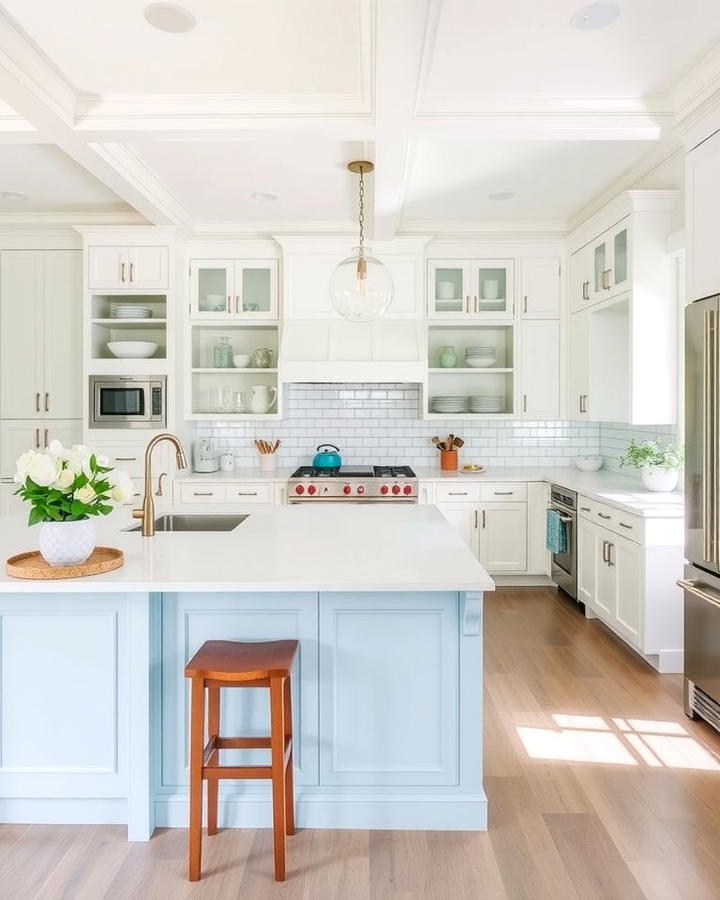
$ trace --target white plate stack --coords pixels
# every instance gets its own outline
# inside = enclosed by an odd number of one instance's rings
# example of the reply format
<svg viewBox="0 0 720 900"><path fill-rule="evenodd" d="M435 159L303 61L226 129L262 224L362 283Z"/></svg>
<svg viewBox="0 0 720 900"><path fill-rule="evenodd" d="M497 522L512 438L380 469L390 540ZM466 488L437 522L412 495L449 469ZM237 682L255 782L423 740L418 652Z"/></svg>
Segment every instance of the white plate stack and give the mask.
<svg viewBox="0 0 720 900"><path fill-rule="evenodd" d="M120 306L113 309L111 315L112 318L123 319L144 319L152 317L152 310L149 308L138 306Z"/></svg>
<svg viewBox="0 0 720 900"><path fill-rule="evenodd" d="M505 397L497 395L474 395L469 398L470 409L471 413L488 414L504 413L505 409Z"/></svg>
<svg viewBox="0 0 720 900"><path fill-rule="evenodd" d="M496 349L492 347L472 346L474 347L467 347L465 353L465 360L466 366L473 368L487 368L496 365Z"/></svg>
<svg viewBox="0 0 720 900"><path fill-rule="evenodd" d="M467 398L463 396L433 396L431 399L431 408L432 412L449 415L450 414L463 413L467 411Z"/></svg>

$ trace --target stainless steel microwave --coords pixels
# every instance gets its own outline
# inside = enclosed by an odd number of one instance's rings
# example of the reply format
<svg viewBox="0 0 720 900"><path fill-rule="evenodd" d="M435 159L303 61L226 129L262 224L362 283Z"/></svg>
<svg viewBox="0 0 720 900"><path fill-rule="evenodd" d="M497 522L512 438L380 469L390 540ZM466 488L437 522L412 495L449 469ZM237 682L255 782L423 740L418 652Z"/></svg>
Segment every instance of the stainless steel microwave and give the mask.
<svg viewBox="0 0 720 900"><path fill-rule="evenodd" d="M166 425L166 398L167 380L166 376L117 376L90 376L89 385L89 428L145 428L162 427Z"/></svg>

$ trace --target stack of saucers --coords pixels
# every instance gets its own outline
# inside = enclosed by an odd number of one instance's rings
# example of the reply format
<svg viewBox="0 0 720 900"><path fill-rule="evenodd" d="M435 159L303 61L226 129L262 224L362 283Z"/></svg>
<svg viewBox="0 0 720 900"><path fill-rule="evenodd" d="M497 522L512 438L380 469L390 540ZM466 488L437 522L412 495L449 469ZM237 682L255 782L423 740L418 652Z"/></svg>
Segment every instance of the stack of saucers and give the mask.
<svg viewBox="0 0 720 900"><path fill-rule="evenodd" d="M475 346L473 347L467 347L465 353L465 360L466 366L474 368L485 368L494 366L496 362L496 349L492 347Z"/></svg>
<svg viewBox="0 0 720 900"><path fill-rule="evenodd" d="M495 413L502 413L505 409L505 397L496 395L477 395L469 397L470 409L471 413L482 413L486 414Z"/></svg>
<svg viewBox="0 0 720 900"><path fill-rule="evenodd" d="M431 399L431 408L434 413L449 414L462 413L467 411L467 398L463 396L433 396Z"/></svg>
<svg viewBox="0 0 720 900"><path fill-rule="evenodd" d="M113 309L111 315L112 318L125 319L143 319L152 317L152 310L149 308L138 306L118 306Z"/></svg>

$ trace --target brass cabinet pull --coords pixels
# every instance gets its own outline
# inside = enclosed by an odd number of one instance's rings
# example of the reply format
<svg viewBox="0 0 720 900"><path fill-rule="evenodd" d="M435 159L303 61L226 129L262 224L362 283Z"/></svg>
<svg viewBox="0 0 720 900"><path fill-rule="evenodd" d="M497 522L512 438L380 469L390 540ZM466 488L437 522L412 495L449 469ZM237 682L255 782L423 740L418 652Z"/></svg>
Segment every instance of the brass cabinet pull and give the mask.
<svg viewBox="0 0 720 900"><path fill-rule="evenodd" d="M120 457L116 456L115 459L116 462L122 462L137 461L137 457Z"/></svg>
<svg viewBox="0 0 720 900"><path fill-rule="evenodd" d="M482 528L485 529L486 527L486 510L482 509Z"/></svg>
<svg viewBox="0 0 720 900"><path fill-rule="evenodd" d="M623 522L619 522L619 525L628 529L632 530L634 526L630 525L627 524Z"/></svg>
<svg viewBox="0 0 720 900"><path fill-rule="evenodd" d="M36 449L40 449L40 429L36 427L35 432L35 447Z"/></svg>
<svg viewBox="0 0 720 900"><path fill-rule="evenodd" d="M614 544L612 542L608 542L608 546L607 559L608 566L613 567L615 566L612 556L612 552L614 548Z"/></svg>
<svg viewBox="0 0 720 900"><path fill-rule="evenodd" d="M523 393L523 412L527 412L527 395Z"/></svg>
<svg viewBox="0 0 720 900"><path fill-rule="evenodd" d="M467 496L467 491L449 491L448 494L450 496Z"/></svg>
<svg viewBox="0 0 720 900"><path fill-rule="evenodd" d="M478 313L478 297L476 296L475 295L473 299L474 301L474 312L477 313Z"/></svg>
<svg viewBox="0 0 720 900"><path fill-rule="evenodd" d="M45 392L44 399L44 411L47 412L49 411L49 392Z"/></svg>
<svg viewBox="0 0 720 900"><path fill-rule="evenodd" d="M495 491L493 492L495 496L511 496L515 493L512 491Z"/></svg>
<svg viewBox="0 0 720 900"><path fill-rule="evenodd" d="M248 492L238 491L236 496L258 496L257 492Z"/></svg>
<svg viewBox="0 0 720 900"><path fill-rule="evenodd" d="M35 402L36 408L36 412L40 412L40 393L36 391L36 404Z"/></svg>
<svg viewBox="0 0 720 900"><path fill-rule="evenodd" d="M466 295L466 311L469 315L470 311L470 295Z"/></svg>
<svg viewBox="0 0 720 900"><path fill-rule="evenodd" d="M46 427L44 430L44 446L47 447L48 445L48 430Z"/></svg>
<svg viewBox="0 0 720 900"><path fill-rule="evenodd" d="M526 294L523 298L523 310L524 314L527 314L528 310L528 300Z"/></svg>
<svg viewBox="0 0 720 900"><path fill-rule="evenodd" d="M607 552L608 542L607 540L603 540L603 562L607 564L608 561L607 556Z"/></svg>
<svg viewBox="0 0 720 900"><path fill-rule="evenodd" d="M579 510L584 511L588 512L592 510L591 509L590 507L585 507L581 506Z"/></svg>
<svg viewBox="0 0 720 900"><path fill-rule="evenodd" d="M133 262L130 262L129 267L129 281L132 282L133 280L133 270L134 266Z"/></svg>
<svg viewBox="0 0 720 900"><path fill-rule="evenodd" d="M125 263L123 260L121 263L121 280L124 284L125 280Z"/></svg>
<svg viewBox="0 0 720 900"><path fill-rule="evenodd" d="M611 519L611 516L607 514L601 513L603 512L598 512L598 516L604 519Z"/></svg>
<svg viewBox="0 0 720 900"><path fill-rule="evenodd" d="M207 492L200 492L194 491L192 496L202 497L200 496L205 496L209 497L214 496L214 492L211 491Z"/></svg>
<svg viewBox="0 0 720 900"><path fill-rule="evenodd" d="M589 300L589 281L584 281L582 284L582 298L585 302Z"/></svg>
<svg viewBox="0 0 720 900"><path fill-rule="evenodd" d="M478 525L478 512L477 508L474 512L474 527L477 531Z"/></svg>
<svg viewBox="0 0 720 900"><path fill-rule="evenodd" d="M239 314L239 303L240 299L239 295L236 295L235 300L235 315Z"/></svg>

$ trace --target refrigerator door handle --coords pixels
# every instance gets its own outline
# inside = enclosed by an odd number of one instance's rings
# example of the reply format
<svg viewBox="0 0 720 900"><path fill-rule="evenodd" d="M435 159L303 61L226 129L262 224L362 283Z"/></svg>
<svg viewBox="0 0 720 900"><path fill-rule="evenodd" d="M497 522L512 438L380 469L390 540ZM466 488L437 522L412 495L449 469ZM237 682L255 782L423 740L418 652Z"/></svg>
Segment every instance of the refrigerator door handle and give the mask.
<svg viewBox="0 0 720 900"><path fill-rule="evenodd" d="M715 487L715 463L717 456L717 445L715 399L715 390L717 339L716 314L714 310L705 310L703 326L703 428L702 463L703 477L702 512L703 557L706 561L717 564L718 554L715 509L716 492Z"/></svg>
<svg viewBox="0 0 720 900"><path fill-rule="evenodd" d="M679 587L691 594L707 602L720 608L720 597L714 596L699 588L693 581L680 579L676 582Z"/></svg>

